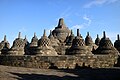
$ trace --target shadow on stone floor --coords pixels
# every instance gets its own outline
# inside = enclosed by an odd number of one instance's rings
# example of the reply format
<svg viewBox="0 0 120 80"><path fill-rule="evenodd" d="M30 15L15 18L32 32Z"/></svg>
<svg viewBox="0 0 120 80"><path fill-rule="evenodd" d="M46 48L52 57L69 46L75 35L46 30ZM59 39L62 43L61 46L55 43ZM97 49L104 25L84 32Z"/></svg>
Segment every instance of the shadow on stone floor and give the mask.
<svg viewBox="0 0 120 80"><path fill-rule="evenodd" d="M60 77L56 75L50 75L36 74L29 74L15 73L10 73L17 76L20 77L15 79L22 80L120 80L120 69L113 69L115 68L111 69L107 69L103 68L96 69L86 68L87 69L83 68L85 69L60 69L57 71L62 72L69 73L77 75L79 77L70 76L66 76L66 75L62 77Z"/></svg>
<svg viewBox="0 0 120 80"><path fill-rule="evenodd" d="M85 68L87 69L83 68L85 69L80 69L68 70L62 69L61 71L68 73L72 73L73 74L78 75L79 78L81 78L82 76L83 80L120 80L120 69L111 69L100 68L98 69L99 68L95 69Z"/></svg>
<svg viewBox="0 0 120 80"><path fill-rule="evenodd" d="M43 74L22 74L22 73L10 73L12 74L18 76L17 78L14 78L18 80L80 80L79 77L72 77L72 76L63 76L63 77L55 76L55 75L43 75ZM19 78L18 78L19 77Z"/></svg>

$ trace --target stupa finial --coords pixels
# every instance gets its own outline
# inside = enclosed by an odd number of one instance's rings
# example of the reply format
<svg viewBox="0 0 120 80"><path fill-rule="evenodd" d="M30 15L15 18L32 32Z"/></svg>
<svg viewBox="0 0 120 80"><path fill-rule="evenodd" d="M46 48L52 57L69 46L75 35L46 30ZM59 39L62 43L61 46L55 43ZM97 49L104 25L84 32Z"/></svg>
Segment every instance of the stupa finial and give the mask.
<svg viewBox="0 0 120 80"><path fill-rule="evenodd" d="M71 34L73 34L73 31L71 29Z"/></svg>
<svg viewBox="0 0 120 80"><path fill-rule="evenodd" d="M50 30L50 35L52 35L52 30Z"/></svg>
<svg viewBox="0 0 120 80"><path fill-rule="evenodd" d="M79 29L77 29L77 36L80 36Z"/></svg>
<svg viewBox="0 0 120 80"><path fill-rule="evenodd" d="M6 35L4 35L4 39L5 43L7 40L6 39Z"/></svg>
<svg viewBox="0 0 120 80"><path fill-rule="evenodd" d="M27 39L26 36L26 34L24 39L26 40Z"/></svg>
<svg viewBox="0 0 120 80"><path fill-rule="evenodd" d="M119 34L118 33L117 38L119 41L120 39Z"/></svg>
<svg viewBox="0 0 120 80"><path fill-rule="evenodd" d="M19 32L18 37L19 38L21 38L21 32Z"/></svg>
<svg viewBox="0 0 120 80"><path fill-rule="evenodd" d="M97 38L99 38L99 35L97 33Z"/></svg>
<svg viewBox="0 0 120 80"><path fill-rule="evenodd" d="M87 36L89 36L89 32L87 32Z"/></svg>
<svg viewBox="0 0 120 80"><path fill-rule="evenodd" d="M36 37L36 33L34 31L34 37Z"/></svg>
<svg viewBox="0 0 120 80"><path fill-rule="evenodd" d="M43 37L44 36L45 38L46 34L46 30L44 29Z"/></svg>
<svg viewBox="0 0 120 80"><path fill-rule="evenodd" d="M106 35L104 30L103 33L103 38L106 38Z"/></svg>

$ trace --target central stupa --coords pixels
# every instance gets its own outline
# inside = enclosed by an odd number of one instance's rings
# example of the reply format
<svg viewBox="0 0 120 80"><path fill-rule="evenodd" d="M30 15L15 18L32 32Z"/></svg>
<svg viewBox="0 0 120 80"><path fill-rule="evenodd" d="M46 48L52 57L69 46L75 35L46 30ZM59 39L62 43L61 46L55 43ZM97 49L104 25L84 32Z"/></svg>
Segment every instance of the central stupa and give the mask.
<svg viewBox="0 0 120 80"><path fill-rule="evenodd" d="M61 18L59 20L58 26L56 27L55 28L52 32L53 36L59 40L60 42L64 42L66 38L71 32L68 28L68 26L67 28L64 22L64 20L65 19Z"/></svg>

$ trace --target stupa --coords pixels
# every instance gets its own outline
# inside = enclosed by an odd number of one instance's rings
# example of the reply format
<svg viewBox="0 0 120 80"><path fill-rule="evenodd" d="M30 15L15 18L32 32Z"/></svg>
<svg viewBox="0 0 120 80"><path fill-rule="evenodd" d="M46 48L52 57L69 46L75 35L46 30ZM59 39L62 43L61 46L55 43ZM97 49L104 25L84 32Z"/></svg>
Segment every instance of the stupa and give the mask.
<svg viewBox="0 0 120 80"><path fill-rule="evenodd" d="M79 31L79 29L77 29L77 37L76 35L75 39L73 39L72 45L66 54L69 55L81 55L79 56L83 55L81 56L92 54L91 51L90 53L86 45L85 44L84 40L80 34Z"/></svg>
<svg viewBox="0 0 120 80"><path fill-rule="evenodd" d="M58 26L56 27L55 28L52 32L53 36L57 38L60 42L64 42L68 34L72 33L71 32L68 28L68 26L67 28L64 22L64 20L65 19L61 18L59 20Z"/></svg>
<svg viewBox="0 0 120 80"><path fill-rule="evenodd" d="M100 40L99 35L97 33L97 38L95 39L95 43L98 47L99 46Z"/></svg>
<svg viewBox="0 0 120 80"><path fill-rule="evenodd" d="M66 42L67 47L68 46L71 46L72 44L72 42L75 37L71 29L71 33L70 36L67 37L65 42Z"/></svg>
<svg viewBox="0 0 120 80"><path fill-rule="evenodd" d="M8 55L24 55L24 51L25 43L24 39L21 38L21 32L19 32L18 38L15 39L12 46L8 52Z"/></svg>
<svg viewBox="0 0 120 80"><path fill-rule="evenodd" d="M105 30L103 33L103 37L100 41L99 46L95 51L92 52L95 54L104 54L102 55L107 54L113 54L113 55L117 54L118 56L119 53L117 49L116 51L116 49L113 45L110 39L106 37Z"/></svg>
<svg viewBox="0 0 120 80"><path fill-rule="evenodd" d="M49 40L50 38L51 46L56 47L54 46L59 46L60 43L59 40L54 37L51 30L50 31L50 35L48 36Z"/></svg>
<svg viewBox="0 0 120 80"><path fill-rule="evenodd" d="M4 39L0 44L0 53L2 54L6 54L10 47L10 45L6 38L6 34L4 37Z"/></svg>
<svg viewBox="0 0 120 80"><path fill-rule="evenodd" d="M85 39L85 44L91 52L93 48L93 46L95 50L98 46L93 42L91 37L88 31L87 34L87 35Z"/></svg>
<svg viewBox="0 0 120 80"><path fill-rule="evenodd" d="M117 40L115 41L114 46L119 52L120 54L120 40L119 33L117 36Z"/></svg>
<svg viewBox="0 0 120 80"><path fill-rule="evenodd" d="M29 46L29 50L28 50L30 55L35 55L35 51L37 46L38 46L38 39L36 35L36 33L34 33L34 35L31 40L31 42Z"/></svg>
<svg viewBox="0 0 120 80"><path fill-rule="evenodd" d="M46 31L44 29L44 34L43 35L38 41L38 45L36 49L36 55L43 56L57 56L58 55L56 51L55 50L51 45L50 39L46 36Z"/></svg>

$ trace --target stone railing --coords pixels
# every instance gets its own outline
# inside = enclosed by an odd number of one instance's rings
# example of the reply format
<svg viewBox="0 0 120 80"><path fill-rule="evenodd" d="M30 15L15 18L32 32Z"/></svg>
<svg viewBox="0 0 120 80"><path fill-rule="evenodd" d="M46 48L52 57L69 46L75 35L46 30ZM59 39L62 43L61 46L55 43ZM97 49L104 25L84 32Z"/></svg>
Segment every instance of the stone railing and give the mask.
<svg viewBox="0 0 120 80"><path fill-rule="evenodd" d="M109 68L114 66L115 63L116 65L117 60L117 56L113 55L99 55L83 56L75 56L71 55L55 56L32 56L28 55L20 56L7 56L1 55L0 58L0 65L14 66L18 67L22 67L37 68L43 68L47 69L45 68L55 67L61 69L61 68L66 69L66 68L73 69L76 67L76 63L77 65L77 66L81 67L85 67L100 68Z"/></svg>

